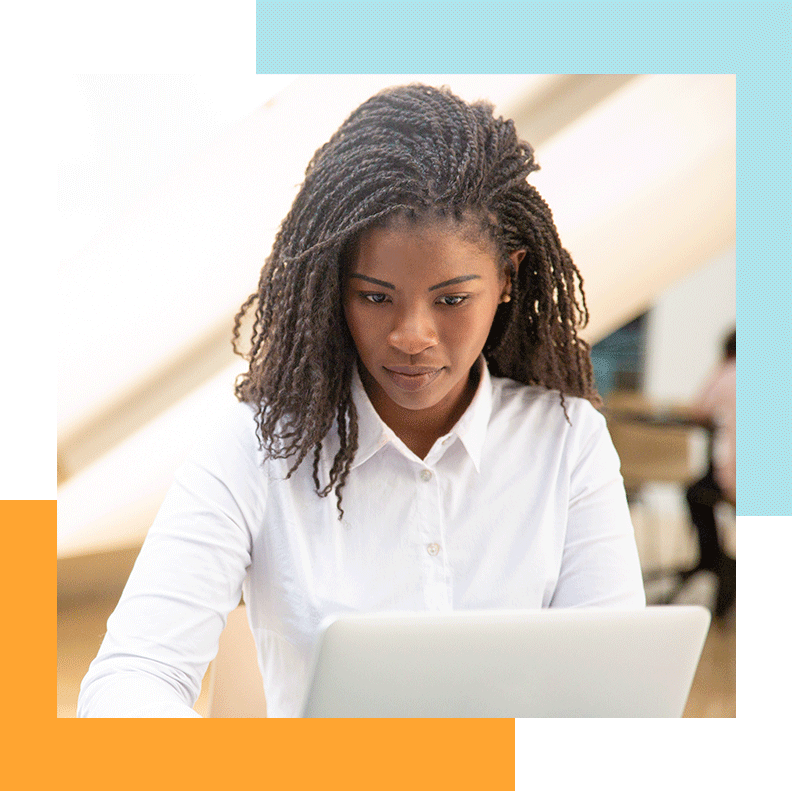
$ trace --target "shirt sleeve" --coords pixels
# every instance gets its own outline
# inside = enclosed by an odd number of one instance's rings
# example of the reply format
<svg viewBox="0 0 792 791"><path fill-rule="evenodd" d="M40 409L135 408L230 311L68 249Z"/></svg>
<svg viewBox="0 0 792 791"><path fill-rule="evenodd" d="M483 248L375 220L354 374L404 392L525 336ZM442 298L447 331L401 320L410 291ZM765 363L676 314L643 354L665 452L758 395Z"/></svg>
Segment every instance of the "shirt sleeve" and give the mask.
<svg viewBox="0 0 792 791"><path fill-rule="evenodd" d="M108 621L105 638L82 683L77 712L78 717L200 717L192 708L199 694L206 669L217 652L218 641L229 612L237 606L251 556L252 530L260 522L266 485L266 477L258 464L253 431L243 424L253 422L252 412L244 404L239 406L211 432L203 452L179 470L149 532L116 609Z"/></svg>
<svg viewBox="0 0 792 791"><path fill-rule="evenodd" d="M550 607L589 607L640 608L645 606L645 595L634 533L620 470L620 462L606 427L604 417L586 402L578 402L582 410L571 417L572 421L580 420L586 429L575 432L569 448L570 482L566 531L560 572Z"/></svg>

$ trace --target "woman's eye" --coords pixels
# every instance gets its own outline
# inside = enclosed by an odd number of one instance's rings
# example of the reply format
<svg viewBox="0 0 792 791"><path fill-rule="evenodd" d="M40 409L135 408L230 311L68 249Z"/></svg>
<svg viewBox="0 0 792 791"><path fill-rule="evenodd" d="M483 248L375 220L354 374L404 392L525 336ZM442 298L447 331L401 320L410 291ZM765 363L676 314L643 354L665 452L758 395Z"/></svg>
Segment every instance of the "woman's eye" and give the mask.
<svg viewBox="0 0 792 791"><path fill-rule="evenodd" d="M468 295L449 295L438 298L437 304L453 307L461 304L468 300ZM361 292L361 296L367 301L373 304L384 304L390 302L389 295L381 293L367 293Z"/></svg>
<svg viewBox="0 0 792 791"><path fill-rule="evenodd" d="M371 293L369 294L363 294L363 297L368 301L375 304L382 304L387 301L387 295L379 293Z"/></svg>
<svg viewBox="0 0 792 791"><path fill-rule="evenodd" d="M465 295L450 295L448 296L443 296L438 300L441 304L449 306L455 306L461 304L469 298Z"/></svg>

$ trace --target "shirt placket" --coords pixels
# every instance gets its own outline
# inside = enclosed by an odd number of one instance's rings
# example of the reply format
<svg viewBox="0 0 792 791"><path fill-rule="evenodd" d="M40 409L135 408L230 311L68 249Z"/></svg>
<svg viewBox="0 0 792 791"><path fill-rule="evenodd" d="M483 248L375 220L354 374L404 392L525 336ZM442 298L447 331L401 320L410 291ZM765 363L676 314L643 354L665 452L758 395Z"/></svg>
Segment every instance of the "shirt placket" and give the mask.
<svg viewBox="0 0 792 791"><path fill-rule="evenodd" d="M444 543L444 530L440 486L437 470L425 465L416 469L416 505L418 550L423 580L423 590L426 609L430 611L446 611L451 609L452 603L450 570L448 566L447 552Z"/></svg>

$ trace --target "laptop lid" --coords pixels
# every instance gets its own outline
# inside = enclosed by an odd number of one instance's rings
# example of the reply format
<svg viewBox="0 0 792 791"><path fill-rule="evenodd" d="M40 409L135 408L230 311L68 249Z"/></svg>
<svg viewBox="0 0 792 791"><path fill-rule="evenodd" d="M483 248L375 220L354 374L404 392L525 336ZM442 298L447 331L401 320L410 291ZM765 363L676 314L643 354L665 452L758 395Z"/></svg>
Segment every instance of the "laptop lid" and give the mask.
<svg viewBox="0 0 792 791"><path fill-rule="evenodd" d="M383 613L340 615L325 622L315 655L312 679L303 708L303 717L681 717L710 623L710 612L701 606L661 606L629 611L601 609L550 609L527 611L486 610L443 613Z"/></svg>

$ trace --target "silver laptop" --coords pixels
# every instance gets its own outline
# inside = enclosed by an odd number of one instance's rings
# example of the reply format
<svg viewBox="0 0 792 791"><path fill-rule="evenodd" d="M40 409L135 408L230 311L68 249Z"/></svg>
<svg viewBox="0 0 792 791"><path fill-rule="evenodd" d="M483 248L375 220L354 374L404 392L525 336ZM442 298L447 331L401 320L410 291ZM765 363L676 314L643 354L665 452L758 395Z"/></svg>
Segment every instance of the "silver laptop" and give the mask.
<svg viewBox="0 0 792 791"><path fill-rule="evenodd" d="M550 609L530 611L462 611L444 614L424 613L381 613L339 616L325 623L317 648L311 682L303 708L303 717L681 717L710 623L710 612L701 606L662 606L630 611L599 609Z"/></svg>

